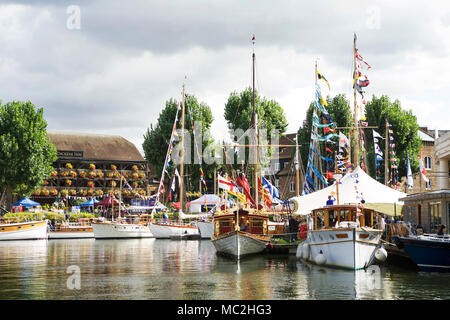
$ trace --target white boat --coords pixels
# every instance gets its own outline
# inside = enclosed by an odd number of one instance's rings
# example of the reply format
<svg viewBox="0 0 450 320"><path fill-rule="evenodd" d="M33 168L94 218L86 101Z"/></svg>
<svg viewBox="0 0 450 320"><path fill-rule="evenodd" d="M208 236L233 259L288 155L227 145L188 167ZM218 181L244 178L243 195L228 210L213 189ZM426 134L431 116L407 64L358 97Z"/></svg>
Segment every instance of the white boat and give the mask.
<svg viewBox="0 0 450 320"><path fill-rule="evenodd" d="M370 209L366 209L356 205L333 205L314 210L312 214L313 223L312 229L308 230L306 241L298 245L297 256L307 261L320 265L356 270L367 268L377 259L381 261L385 260L387 256L386 251L381 247L379 247L380 241L383 231L372 228L374 211Z"/></svg>
<svg viewBox="0 0 450 320"><path fill-rule="evenodd" d="M163 222L159 223L149 223L149 228L154 237L158 239L168 239L174 236L191 235L195 235L199 234L199 230L195 223L191 224L179 224L172 222L166 223Z"/></svg>
<svg viewBox="0 0 450 320"><path fill-rule="evenodd" d="M47 219L42 221L21 222L17 223L4 223L0 224L0 240L28 240L43 239L47 239Z"/></svg>
<svg viewBox="0 0 450 320"><path fill-rule="evenodd" d="M145 214L140 216L138 223L131 223L121 222L124 220L122 219L113 222L109 221L101 222L93 222L91 223L94 234L95 239L106 239L129 238L149 238L153 237L152 233L151 233L147 223L148 223L149 215Z"/></svg>
<svg viewBox="0 0 450 320"><path fill-rule="evenodd" d="M212 222L202 221L198 221L197 224L201 238L204 239L211 239L214 234L214 223Z"/></svg>
<svg viewBox="0 0 450 320"><path fill-rule="evenodd" d="M268 215L263 212L248 208L233 208L222 211L216 211L214 218L214 234L212 238L212 242L218 253L238 259L248 255L262 252L266 248L270 241L270 237L268 233Z"/></svg>
<svg viewBox="0 0 450 320"><path fill-rule="evenodd" d="M48 234L48 239L69 239L90 238L94 238L94 233L89 219L79 219L78 223L74 223L66 224L64 223L56 225L54 230L51 230Z"/></svg>

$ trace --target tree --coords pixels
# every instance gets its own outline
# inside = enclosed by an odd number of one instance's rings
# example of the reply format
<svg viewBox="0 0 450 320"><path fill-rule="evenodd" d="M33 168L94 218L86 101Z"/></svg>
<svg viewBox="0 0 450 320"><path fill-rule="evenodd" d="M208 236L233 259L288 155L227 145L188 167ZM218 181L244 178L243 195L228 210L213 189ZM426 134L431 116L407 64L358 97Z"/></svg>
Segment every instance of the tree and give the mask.
<svg viewBox="0 0 450 320"><path fill-rule="evenodd" d="M352 126L352 116L350 104L346 98L345 94L339 94L330 99L329 95L326 100L328 105L326 108L329 114L335 123L337 127L348 127ZM299 141L299 147L305 171L308 161L309 149L311 137L312 121L312 117L314 106L313 101L309 107L306 114L306 118L302 126L298 129ZM350 129L339 130L348 136ZM336 152L338 147L336 143L336 147L331 149ZM324 148L320 151L325 154ZM324 134L323 131L320 133Z"/></svg>
<svg viewBox="0 0 450 320"><path fill-rule="evenodd" d="M159 177L165 165L165 160L176 115L178 102L172 98L166 102L166 105L159 115L156 125L151 124L144 135L143 148L146 160L155 167L156 173ZM202 126L202 147L203 149L214 141L208 133L213 120L211 109L207 104L203 102L199 103L195 96L187 94L185 98L185 129L191 133L191 155L184 154L187 160L190 157L192 163L186 163L185 168L185 173L190 176L188 181L192 188L198 186L200 175L199 164L194 164L194 159L198 159L194 147L194 139L192 136L192 122L199 121ZM209 165L202 163L202 168L206 178L211 178L214 164ZM177 125L177 129L181 129L181 112L179 113ZM174 165L168 172L172 175L174 171ZM198 140L201 133L196 131L197 138ZM192 114L192 121L190 116Z"/></svg>
<svg viewBox="0 0 450 320"><path fill-rule="evenodd" d="M390 128L393 132L395 148L394 148L397 158L399 158L399 178L406 175L407 153L409 155L412 171L417 171L419 166L418 158L421 146L421 141L418 133L419 127L416 116L414 116L411 110L406 110L402 109L400 101L396 100L392 103L387 95L383 95L378 98L374 95L371 100L366 103L366 117L370 126L378 126L378 130L374 129L385 138L386 124L386 119L391 126ZM372 130L367 130L366 137L368 154L368 158L374 161L368 161L370 173L374 178L375 174L374 149ZM384 140L380 144L380 148L384 150ZM381 167L384 178L384 161ZM385 150L383 155L386 156Z"/></svg>
<svg viewBox="0 0 450 320"><path fill-rule="evenodd" d="M14 101L0 106L0 186L1 196L0 205L13 194L24 196L30 195L35 189L42 185L44 179L48 178L52 170L52 164L57 158L57 153L55 148L47 136L47 123L43 117L43 109L35 107L30 101L26 102ZM6 203L9 209L10 203Z"/></svg>
<svg viewBox="0 0 450 320"><path fill-rule="evenodd" d="M239 129L244 132L252 126L252 113L253 109L252 104L252 90L250 87L239 93L239 94L235 91L230 94L226 104L225 105L224 115L229 129L234 131ZM265 97L261 98L255 90L255 109L258 119L258 128L266 130L268 140L275 129L279 132L278 137L286 131L288 124L283 108L274 100L270 100ZM266 159L270 158L272 150L269 148L266 149ZM248 147L245 152L246 152L245 159L248 159ZM241 164L235 164L234 167L236 168L241 166ZM243 145L246 142L241 141Z"/></svg>

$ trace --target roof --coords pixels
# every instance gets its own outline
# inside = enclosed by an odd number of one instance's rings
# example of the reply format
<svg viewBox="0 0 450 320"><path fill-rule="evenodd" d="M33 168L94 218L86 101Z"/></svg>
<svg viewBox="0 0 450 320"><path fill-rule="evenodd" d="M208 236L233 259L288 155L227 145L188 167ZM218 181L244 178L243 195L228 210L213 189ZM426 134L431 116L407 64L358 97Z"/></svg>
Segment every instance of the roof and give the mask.
<svg viewBox="0 0 450 320"><path fill-rule="evenodd" d="M423 141L433 142L436 140L433 137L423 131L419 129L418 132L419 136L422 142Z"/></svg>
<svg viewBox="0 0 450 320"><path fill-rule="evenodd" d="M341 180L339 187L339 199L340 204L349 204L360 203L362 199L365 201L364 206L369 207L376 203L381 213L392 214L394 203L403 205L401 198L405 197L406 193L395 190L380 183L372 178L359 167L352 172L347 173ZM295 214L308 214L315 209L324 206L329 196L333 195L337 197L336 181L333 185L304 196L290 198L295 204ZM381 211L382 208L392 208L387 211ZM387 204L381 207L380 204Z"/></svg>
<svg viewBox="0 0 450 320"><path fill-rule="evenodd" d="M116 135L108 135L83 133L49 131L47 132L48 136L58 151L82 151L83 155L81 159L104 160L131 161L145 161L143 157L134 144L120 136Z"/></svg>
<svg viewBox="0 0 450 320"><path fill-rule="evenodd" d="M280 145L293 145L293 147L279 147L279 153L272 156L272 158L276 158L277 157L280 159L289 159L292 157L293 151L295 147L295 141L296 133L290 133L292 134L287 134L280 137L279 142Z"/></svg>
<svg viewBox="0 0 450 320"><path fill-rule="evenodd" d="M429 199L431 199L450 198L450 189L444 189L440 190L436 190L434 191L421 193L411 194L407 196L400 199L402 201L406 202L410 202Z"/></svg>

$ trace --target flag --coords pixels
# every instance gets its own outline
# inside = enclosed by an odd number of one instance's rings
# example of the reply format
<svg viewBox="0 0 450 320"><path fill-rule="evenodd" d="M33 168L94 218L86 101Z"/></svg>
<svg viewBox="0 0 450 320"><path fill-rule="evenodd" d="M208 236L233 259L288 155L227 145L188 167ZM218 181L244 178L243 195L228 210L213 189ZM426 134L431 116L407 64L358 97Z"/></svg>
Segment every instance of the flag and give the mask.
<svg viewBox="0 0 450 320"><path fill-rule="evenodd" d="M422 151L420 151L420 170L419 168L422 177L426 183L429 183L429 179L426 177L427 173L423 163L422 156Z"/></svg>
<svg viewBox="0 0 450 320"><path fill-rule="evenodd" d="M317 72L318 78L319 80L323 80L327 85L330 90L330 86L326 78L318 71Z"/></svg>
<svg viewBox="0 0 450 320"><path fill-rule="evenodd" d="M408 188L412 189L413 187L413 177L410 164L409 154L407 154L407 184Z"/></svg>
<svg viewBox="0 0 450 320"><path fill-rule="evenodd" d="M279 192L278 188L277 188L270 183L266 178L262 177L262 181L263 187L269 191L270 195L274 198L279 198L280 195Z"/></svg>
<svg viewBox="0 0 450 320"><path fill-rule="evenodd" d="M339 132L339 149L343 149L348 150L349 144L350 146L348 138L341 132Z"/></svg>
<svg viewBox="0 0 450 320"><path fill-rule="evenodd" d="M379 133L374 130L372 130L373 132L373 137L375 138L379 138L383 139L383 138Z"/></svg>
<svg viewBox="0 0 450 320"><path fill-rule="evenodd" d="M327 170L327 179L334 179L334 177L333 173Z"/></svg>
<svg viewBox="0 0 450 320"><path fill-rule="evenodd" d="M333 153L333 151L327 147L324 149L328 152Z"/></svg>
<svg viewBox="0 0 450 320"><path fill-rule="evenodd" d="M218 185L219 189L224 189L222 190L230 191L234 193L238 193L238 189L234 183L229 179L218 175Z"/></svg>
<svg viewBox="0 0 450 320"><path fill-rule="evenodd" d="M261 179L259 177L258 179L258 191L259 193L262 197L265 204L270 208L272 204L272 201L268 190L262 187Z"/></svg>
<svg viewBox="0 0 450 320"><path fill-rule="evenodd" d="M175 172L175 174L177 177L178 178L179 186L181 185L181 178L179 173L176 167Z"/></svg>
<svg viewBox="0 0 450 320"><path fill-rule="evenodd" d="M382 158L383 154L383 153L380 148L378 144L376 142L374 145L375 150L375 154L380 155Z"/></svg>
<svg viewBox="0 0 450 320"><path fill-rule="evenodd" d="M247 202L249 202L255 205L255 202L251 195L250 188L249 184L245 176L245 174L246 173L242 172L238 174L237 179L237 183L242 189L245 196L246 196Z"/></svg>
<svg viewBox="0 0 450 320"><path fill-rule="evenodd" d="M362 121L361 120L361 125L367 127L368 126L368 122Z"/></svg>
<svg viewBox="0 0 450 320"><path fill-rule="evenodd" d="M253 33L252 40L253 41L255 41L255 35Z"/></svg>

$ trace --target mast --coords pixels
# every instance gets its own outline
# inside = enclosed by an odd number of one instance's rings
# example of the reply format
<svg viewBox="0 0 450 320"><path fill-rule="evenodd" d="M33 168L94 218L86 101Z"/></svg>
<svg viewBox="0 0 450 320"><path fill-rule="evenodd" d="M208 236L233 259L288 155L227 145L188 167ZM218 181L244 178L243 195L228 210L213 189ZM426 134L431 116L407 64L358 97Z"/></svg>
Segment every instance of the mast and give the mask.
<svg viewBox="0 0 450 320"><path fill-rule="evenodd" d="M257 116L255 108L255 54L254 50L255 38L253 35L253 43L252 66L252 118L253 126L255 130L256 140L254 156L254 177L255 195L254 200L255 198L256 208L258 211L259 203L259 197L258 174L258 145L259 141L258 137Z"/></svg>
<svg viewBox="0 0 450 320"><path fill-rule="evenodd" d="M385 185L388 185L388 181L389 169L388 165L389 163L389 138L388 133L389 135L388 128L388 122L386 118L385 138Z"/></svg>
<svg viewBox="0 0 450 320"><path fill-rule="evenodd" d="M184 174L184 167L183 163L184 159L184 133L185 113L185 86L183 83L182 98L182 107L181 128L181 150L180 154L181 158L180 171L180 211L183 212L183 196L184 178L183 180Z"/></svg>
<svg viewBox="0 0 450 320"><path fill-rule="evenodd" d="M121 217L121 211L122 195L122 180L123 178L122 173L122 169L120 172L120 186L119 203L119 220Z"/></svg>
<svg viewBox="0 0 450 320"><path fill-rule="evenodd" d="M354 36L353 57L354 55L354 74L353 72L354 82L354 124L354 162L353 160L354 165L354 169L356 169L359 165L359 129L358 125L357 108L357 102L356 75L356 71L357 73L356 66L356 33Z"/></svg>
<svg viewBox="0 0 450 320"><path fill-rule="evenodd" d="M296 148L295 153L296 151L295 160L296 178L296 196L299 197L299 183L300 185L299 178L299 158L298 141L298 135L296 135Z"/></svg>

